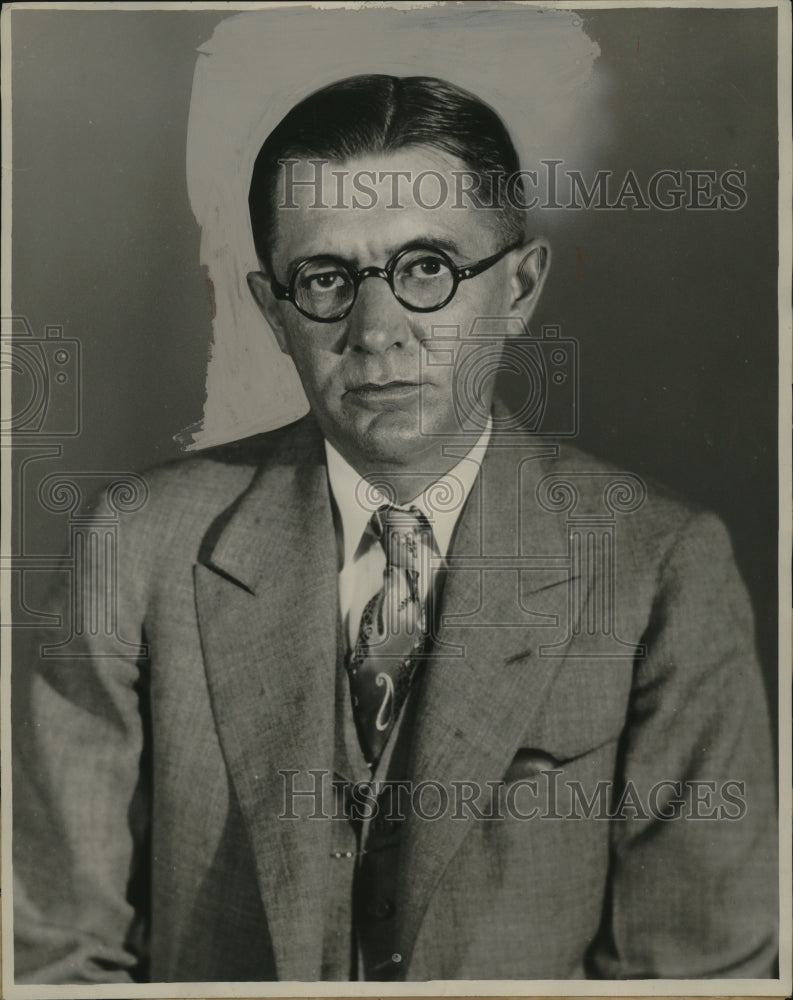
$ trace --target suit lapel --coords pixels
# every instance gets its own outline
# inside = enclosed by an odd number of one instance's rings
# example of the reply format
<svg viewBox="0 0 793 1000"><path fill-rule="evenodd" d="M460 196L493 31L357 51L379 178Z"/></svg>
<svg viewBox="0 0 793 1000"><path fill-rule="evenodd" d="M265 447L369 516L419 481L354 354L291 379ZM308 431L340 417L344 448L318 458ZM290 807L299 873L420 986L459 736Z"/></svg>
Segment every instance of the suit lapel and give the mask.
<svg viewBox="0 0 793 1000"><path fill-rule="evenodd" d="M217 540L196 570L198 614L209 689L221 745L246 822L256 858L259 885L267 915L279 980L316 980L320 977L323 911L316 901L323 899L328 865L330 823L303 819L313 808L313 800L303 795L291 805L285 789L311 787L310 771L332 773L337 607L337 554L321 439L305 421L279 440L289 443L271 456L220 530Z"/></svg>
<svg viewBox="0 0 793 1000"><path fill-rule="evenodd" d="M538 646L556 641L567 625L569 578L565 521L532 504L530 511L521 509L525 498L531 504L535 487L556 449L521 440L519 449L507 443L502 447L495 438L462 514L449 556L434 654L428 664L418 709L408 772L414 788L422 782L440 782L453 797L453 782L474 782L487 791L487 781L500 781L540 710L545 694L563 660L539 656ZM397 901L397 946L406 972L415 939L430 897L445 868L471 825L472 819L425 821L411 811L405 824L400 868L405 874ZM489 800L484 795L478 804L486 812Z"/></svg>
<svg viewBox="0 0 793 1000"><path fill-rule="evenodd" d="M311 981L320 978L325 889L330 848L330 823L285 819L285 786L294 778L294 788L303 789L311 770L332 774L334 763L334 693L338 619L337 550L321 437L308 419L290 430L236 506L226 514L196 571L198 615L209 688L221 745L249 831L280 979ZM566 621L569 577L564 519L536 507L522 512L520 498L530 499L554 449L522 439L516 447L494 439L460 518L451 549L433 655L422 684L407 772L414 784L499 781L539 712L550 684L563 660L538 656L538 646L558 639ZM426 822L411 813L405 825L401 854L402 879L397 899L397 944L405 972L431 894L471 822ZM305 797L292 810L306 816L315 800ZM517 559L534 557L521 571Z"/></svg>

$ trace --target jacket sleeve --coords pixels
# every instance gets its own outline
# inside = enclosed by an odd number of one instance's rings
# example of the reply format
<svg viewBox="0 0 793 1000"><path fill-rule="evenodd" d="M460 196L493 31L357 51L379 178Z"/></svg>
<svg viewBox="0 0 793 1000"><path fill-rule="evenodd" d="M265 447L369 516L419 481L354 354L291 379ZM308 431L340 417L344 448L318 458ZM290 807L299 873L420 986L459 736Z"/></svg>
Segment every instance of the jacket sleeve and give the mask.
<svg viewBox="0 0 793 1000"><path fill-rule="evenodd" d="M623 818L612 821L609 900L602 931L590 954L592 976L604 978L757 978L774 976L778 914L776 787L768 708L754 649L753 623L748 598L735 566L727 533L718 519L706 513L690 519L662 562L650 621L644 639L647 654L636 661L628 721L619 750L616 791Z"/></svg>
<svg viewBox="0 0 793 1000"><path fill-rule="evenodd" d="M107 530L92 536L90 529L84 533L82 553L75 551L45 607L62 625L14 636L14 667L12 693L13 773L13 819L15 978L17 983L122 983L145 977L145 929L147 896L145 856L150 814L147 723L148 685L140 599L128 583L135 554Z"/></svg>

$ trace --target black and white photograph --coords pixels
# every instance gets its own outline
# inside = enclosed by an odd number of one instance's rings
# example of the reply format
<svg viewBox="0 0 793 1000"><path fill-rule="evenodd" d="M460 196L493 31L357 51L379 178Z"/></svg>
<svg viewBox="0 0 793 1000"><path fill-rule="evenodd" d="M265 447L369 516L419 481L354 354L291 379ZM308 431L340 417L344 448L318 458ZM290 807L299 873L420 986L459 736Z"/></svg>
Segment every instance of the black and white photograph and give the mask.
<svg viewBox="0 0 793 1000"><path fill-rule="evenodd" d="M2 996L19 999L429 995L781 996L791 994L791 10L785 0L662 2L299 2L287 3L7 3L2 8L2 629Z"/></svg>

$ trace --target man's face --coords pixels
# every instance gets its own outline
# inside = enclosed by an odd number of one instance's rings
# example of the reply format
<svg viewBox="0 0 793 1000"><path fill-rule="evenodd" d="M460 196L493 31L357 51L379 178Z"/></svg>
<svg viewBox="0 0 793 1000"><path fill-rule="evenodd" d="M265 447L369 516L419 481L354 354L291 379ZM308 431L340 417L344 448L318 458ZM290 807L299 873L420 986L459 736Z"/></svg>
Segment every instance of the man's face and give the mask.
<svg viewBox="0 0 793 1000"><path fill-rule="evenodd" d="M519 314L520 287L515 276L516 266L526 257L526 249L513 252L480 275L460 282L452 301L435 312L413 312L395 298L387 282L376 276L362 280L351 313L334 323L317 322L301 314L289 301L276 301L264 276L250 284L283 349L292 356L313 411L326 437L362 475L405 469L440 473L441 444L460 438L455 406L456 380L464 350L450 358L448 341L433 343L433 334L449 337L450 329L466 339L477 317L507 317ZM338 171L344 171L346 206L354 193L352 176L366 170L366 185L375 189L374 204L369 208L315 207L315 189L296 185L290 190L297 208L279 208L272 252L273 274L281 284L288 285L297 261L324 254L340 258L354 269L385 265L403 246L417 241L443 250L457 266L476 262L503 249L506 244L492 212L454 206L454 170L466 170L464 163L429 147L415 147L386 155L373 155L325 166L322 201L331 207L337 199ZM409 171L412 179L425 170L445 174L450 194L438 208L429 209L416 202L411 181L399 183L399 207L394 208L393 173L378 183L371 181L385 171ZM437 199L437 187L428 183L416 192L425 206ZM313 168L299 162L294 178L313 177ZM492 384L485 387L482 405L489 410ZM359 194L359 201L367 205L373 198ZM281 202L284 188L279 184L276 197Z"/></svg>

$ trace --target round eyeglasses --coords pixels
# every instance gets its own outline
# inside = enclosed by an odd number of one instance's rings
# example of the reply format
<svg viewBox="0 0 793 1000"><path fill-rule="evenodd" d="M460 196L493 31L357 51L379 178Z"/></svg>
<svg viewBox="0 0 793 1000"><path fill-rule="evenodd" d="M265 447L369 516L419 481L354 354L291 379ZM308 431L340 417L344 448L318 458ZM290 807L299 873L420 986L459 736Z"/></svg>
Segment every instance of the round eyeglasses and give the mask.
<svg viewBox="0 0 793 1000"><path fill-rule="evenodd" d="M372 266L356 270L339 258L332 256L315 256L298 263L287 287L271 277L271 287L276 298L290 301L301 314L314 321L330 323L344 319L353 308L361 282L370 276L385 279L396 299L409 310L416 312L438 311L452 300L461 281L475 277L494 265L508 253L520 246L520 241L478 262L459 267L441 250L430 245L413 245L398 251L383 268Z"/></svg>

